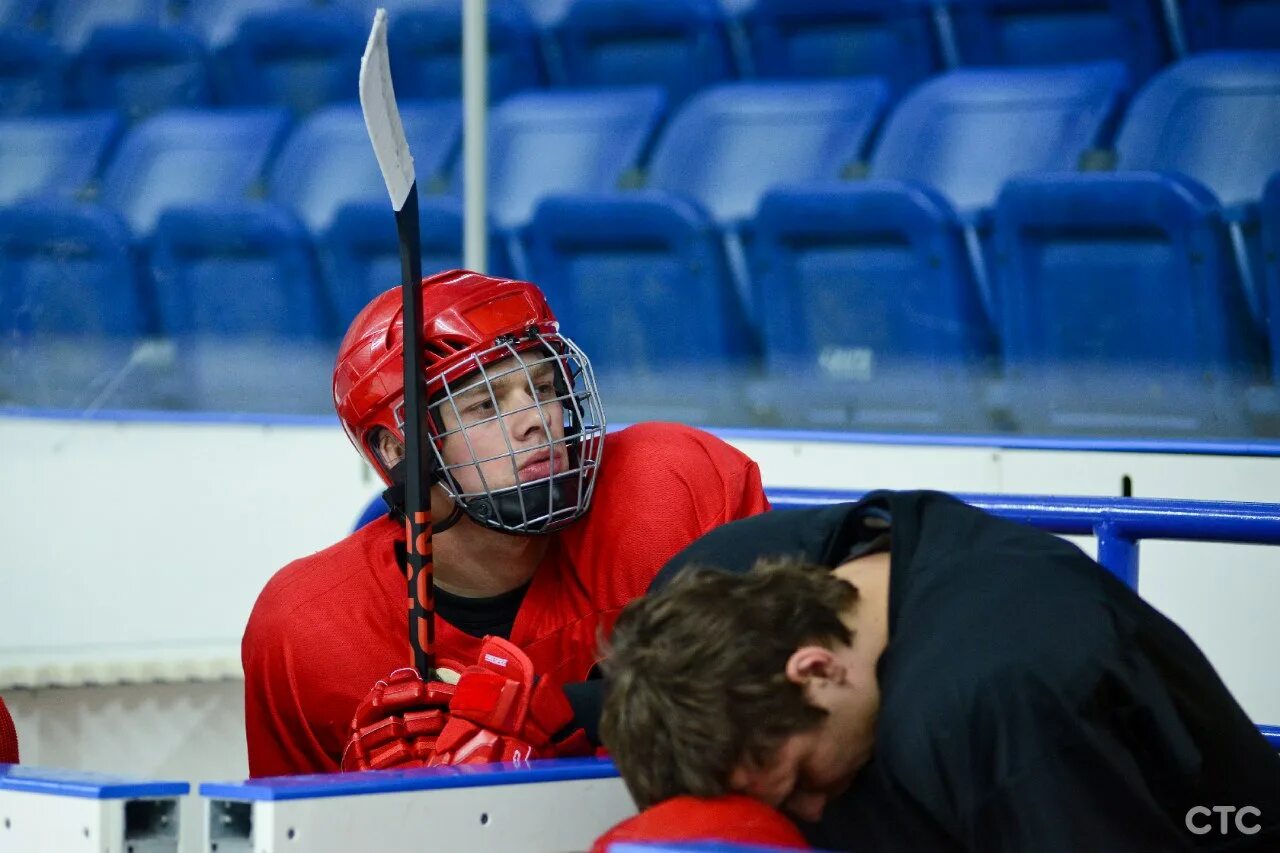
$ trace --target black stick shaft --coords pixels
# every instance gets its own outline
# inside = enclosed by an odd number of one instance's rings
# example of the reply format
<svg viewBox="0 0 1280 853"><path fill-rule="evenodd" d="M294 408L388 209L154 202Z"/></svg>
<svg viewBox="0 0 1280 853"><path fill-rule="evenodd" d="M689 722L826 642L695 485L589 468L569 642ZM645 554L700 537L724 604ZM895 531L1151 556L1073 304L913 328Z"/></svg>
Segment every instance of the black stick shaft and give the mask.
<svg viewBox="0 0 1280 853"><path fill-rule="evenodd" d="M426 410L426 384L422 322L422 277L417 188L414 183L403 206L395 215L402 269L404 332L404 435L406 459L406 564L404 568L408 586L408 623L413 665L424 679L433 678L435 651L432 531L430 504L432 459L430 450L424 446Z"/></svg>

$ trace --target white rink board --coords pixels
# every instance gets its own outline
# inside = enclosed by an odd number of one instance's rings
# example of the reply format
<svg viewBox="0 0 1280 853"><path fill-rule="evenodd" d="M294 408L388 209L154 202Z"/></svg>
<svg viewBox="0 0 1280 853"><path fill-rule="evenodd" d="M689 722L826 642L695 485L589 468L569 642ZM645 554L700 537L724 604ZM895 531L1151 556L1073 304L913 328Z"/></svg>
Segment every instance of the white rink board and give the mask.
<svg viewBox="0 0 1280 853"><path fill-rule="evenodd" d="M340 853L357 850L375 850L379 853L558 853L587 850L595 839L616 823L637 811L619 776L599 776L594 767L613 767L608 761L538 762L533 770L502 768L482 773L488 784L465 787L432 788L432 773L457 769L358 774L375 782L384 775L397 783L418 779L421 783L415 790L372 790L340 796L324 795L325 788L347 785L355 776L309 777L305 799L237 799L237 787L245 797L271 795L271 779L239 786L203 785L206 830L204 850L210 853ZM553 781L518 782L530 774L546 775L548 766L567 764L571 767ZM593 778L572 778L576 766L589 766ZM243 829L248 816L247 832L228 832L237 824ZM285 781L283 794L292 796L289 786ZM503 784L503 776L518 781ZM232 819L228 809L240 809Z"/></svg>
<svg viewBox="0 0 1280 853"><path fill-rule="evenodd" d="M178 801L189 791L186 783L136 780L31 767L0 765L0 853L181 853Z"/></svg>

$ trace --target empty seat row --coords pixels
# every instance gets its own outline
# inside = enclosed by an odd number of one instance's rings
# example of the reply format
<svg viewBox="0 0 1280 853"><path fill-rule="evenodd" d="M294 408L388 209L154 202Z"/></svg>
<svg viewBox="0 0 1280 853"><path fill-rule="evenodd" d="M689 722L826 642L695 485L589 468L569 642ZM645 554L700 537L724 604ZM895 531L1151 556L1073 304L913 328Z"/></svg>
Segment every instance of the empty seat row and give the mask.
<svg viewBox="0 0 1280 853"><path fill-rule="evenodd" d="M701 422L892 430L1018 430L1045 433L1212 436L1279 435L1275 325L1268 368L1213 218L1193 207L1150 208L1144 228L1135 227L1123 199L1064 213L1043 185L1013 181L994 209L1001 300L998 326L988 326L972 281L935 268L936 253L961 252L959 238L939 218L903 236L873 232L857 199L843 209L781 189L767 193L748 253L764 307L760 360L752 358L716 237L686 235L675 245L626 250L574 245L572 235L540 232L541 209L531 228L530 263L566 329L592 357L615 420L662 416ZM191 408L323 413L328 405L325 385L340 328L333 320L339 300L354 304L395 281L399 260L391 215L354 245L316 245L287 221L246 233L231 207L185 222L183 211L165 215L173 227L141 269L127 234L105 218L97 232L0 214L0 339L0 402L34 405ZM1270 304L1280 303L1280 176L1270 183L1260 205L1267 259L1264 277ZM459 258L425 248L429 268L454 267Z"/></svg>
<svg viewBox="0 0 1280 853"><path fill-rule="evenodd" d="M596 96L619 109L591 126L552 113L542 146L511 133L511 156L495 158L518 168L502 182L517 189L494 209L524 211L506 221L504 241L528 248L522 271L550 289L564 286L563 310L592 320L608 312L628 334L606 336L595 350L600 361L646 363L645 353L609 342L628 340L652 348L653 361L739 362L762 350L784 357L791 315L774 311L778 293L812 285L813 297L803 301L835 337L818 348L817 368L849 376L911 356L906 343L921 340L946 350L952 365L978 361L994 349L1007 301L1003 282L1017 272L999 234L1033 235L1056 228L1077 234L1085 261L1145 234L1152 246L1112 251L1113 279L1126 286L1126 265L1152 258L1152 287L1170 275L1159 264L1199 257L1192 276L1228 307L1243 302L1256 327L1266 305L1258 280L1243 282L1257 221L1249 201L1280 163L1277 153L1277 57L1273 54L1221 54L1191 59L1162 74L1134 100L1115 145L1122 168L1178 171L1180 175L1132 171L1017 178L1019 172L1070 169L1115 117L1124 74L1113 66L1014 72L956 72L921 86L892 113L870 159L871 180L837 181L882 114L885 87L872 80L796 87L740 86L708 92L677 113L650 158L648 191L564 196L564 192L608 187L647 144L660 96L631 91L643 120L628 119L619 93ZM135 230L146 234L159 221L152 247L179 245L186 265L234 254L270 232L279 246L302 241L303 229L281 211L290 205L244 202L244 190L262 170L261 156L232 175L212 156L220 134L199 125L185 132L203 145L183 154L152 140L121 161L139 163L104 181L104 196L134 207ZM858 306L877 306L881 316L899 302L885 293L840 295L855 285L919 290L938 319L921 323L922 336L894 335L869 347L841 337L841 325L866 316ZM359 241L391 244L384 256L394 259L390 218L378 178L370 172L364 185L379 201L338 210L321 242L322 265ZM156 214L167 205L146 199L149 181L185 202L183 182L195 167L216 169L224 206ZM435 257L457 256L457 202L444 202L424 216L424 240L441 238ZM354 307L398 275L393 260L352 296ZM370 265L356 263L349 272L323 276L336 287L350 287ZM66 217L51 219L47 232L70 245L74 230ZM788 252L804 261L771 286L769 276ZM13 219L33 229L44 215L26 206ZM267 111L257 118L268 141L280 134ZM512 111L513 126L535 122L540 110ZM325 209L324 188L294 212ZM773 183L824 182L773 190L756 212L757 200ZM365 145L360 127L346 134L350 153ZM1006 182L1002 213L992 218L989 205ZM598 303L579 308L572 293L589 290ZM539 189L563 193L533 206ZM1018 194L1039 193L1019 214ZM244 157L245 140L231 137L232 149ZM235 125L252 136L246 115ZM319 176L302 161L296 172ZM300 150L324 151L310 140Z"/></svg>
<svg viewBox="0 0 1280 853"><path fill-rule="evenodd" d="M898 93L943 70L964 66L1014 66L1118 60L1138 82L1192 50L1280 47L1280 17L1272 3L1240 0L1031 0L765 0L722 4L712 0L576 0L568 4L490 0L488 89L495 100L520 89L544 86L660 85L673 105L706 86L736 78L816 78L876 75ZM374 5L390 5L389 40L397 92L411 98L459 97L461 86L461 0L330 0L210 0L200 3L139 0L92 4L74 0L9 0L0 19L0 113L17 114L69 108L118 108L135 119L167 106L277 104L302 112L356 97L354 72Z"/></svg>

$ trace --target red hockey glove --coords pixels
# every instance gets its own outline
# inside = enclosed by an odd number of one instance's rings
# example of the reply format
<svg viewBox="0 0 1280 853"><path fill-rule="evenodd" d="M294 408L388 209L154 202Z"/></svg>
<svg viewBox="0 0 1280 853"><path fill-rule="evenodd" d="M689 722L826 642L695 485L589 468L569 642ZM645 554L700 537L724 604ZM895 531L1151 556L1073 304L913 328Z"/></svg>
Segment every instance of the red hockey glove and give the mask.
<svg viewBox="0 0 1280 853"><path fill-rule="evenodd" d="M341 760L341 770L346 771L424 766L434 753L437 737L445 726L447 705L454 692L454 686L440 681L423 682L415 668L407 667L395 671L384 681L379 681L357 708L350 727L350 735Z"/></svg>
<svg viewBox="0 0 1280 853"><path fill-rule="evenodd" d="M463 670L448 707L448 719L435 741L435 752L428 762L430 766L498 762L528 763L529 759L589 755L594 752L584 731L573 724L573 712L561 688L547 680L536 678L531 660L521 649L505 639L491 636L484 640L477 663Z"/></svg>

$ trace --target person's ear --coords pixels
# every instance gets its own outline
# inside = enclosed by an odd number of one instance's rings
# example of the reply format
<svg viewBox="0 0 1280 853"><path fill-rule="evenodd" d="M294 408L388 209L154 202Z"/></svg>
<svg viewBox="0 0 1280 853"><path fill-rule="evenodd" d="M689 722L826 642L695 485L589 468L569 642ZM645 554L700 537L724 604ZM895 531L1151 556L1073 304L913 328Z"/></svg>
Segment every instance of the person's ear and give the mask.
<svg viewBox="0 0 1280 853"><path fill-rule="evenodd" d="M389 430L384 429L379 432L377 439L377 448L380 456L387 467L392 467L404 457L403 443Z"/></svg>
<svg viewBox="0 0 1280 853"><path fill-rule="evenodd" d="M802 686L813 685L838 680L843 674L843 669L832 650L819 645L807 645L799 648L788 658L785 671L789 681Z"/></svg>

